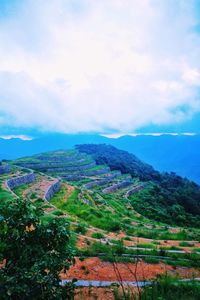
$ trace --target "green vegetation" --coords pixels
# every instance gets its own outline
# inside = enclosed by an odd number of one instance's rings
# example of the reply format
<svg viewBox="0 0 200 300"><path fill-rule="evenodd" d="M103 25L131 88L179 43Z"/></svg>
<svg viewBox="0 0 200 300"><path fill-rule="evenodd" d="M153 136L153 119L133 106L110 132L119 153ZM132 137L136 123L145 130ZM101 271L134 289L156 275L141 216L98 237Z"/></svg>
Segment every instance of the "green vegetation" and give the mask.
<svg viewBox="0 0 200 300"><path fill-rule="evenodd" d="M200 238L200 234L199 231L195 230L191 232L191 231L184 230L184 229L177 233L173 233L168 231L170 230L161 228L155 229L150 229L143 227L133 226L135 227L129 227L126 232L128 236L136 236L141 237L158 240L197 240Z"/></svg>
<svg viewBox="0 0 200 300"><path fill-rule="evenodd" d="M81 194L79 189L73 190L65 202L64 196L66 191L66 187L64 185L60 188L62 189L52 197L51 202L54 205L59 209L72 215L78 217L82 220L95 227L110 231L117 231L121 229L121 222L117 220L118 216L122 219L123 214L120 215L117 212L114 214L105 207L101 207L101 210L98 210L96 206L92 206L88 205L84 200L91 201L91 197L88 196L86 192Z"/></svg>
<svg viewBox="0 0 200 300"><path fill-rule="evenodd" d="M1 299L9 299L13 300L22 299L69 299L72 291L72 285L64 288L59 285L59 274L61 270L67 271L70 265L73 261L73 250L70 243L70 237L69 224L63 219L55 218L47 223L41 222L43 212L40 208L36 209L28 200L13 199L1 198L0 209L0 261L4 261L4 265L0 269L0 289Z"/></svg>
<svg viewBox="0 0 200 300"><path fill-rule="evenodd" d="M0 199L1 203L3 201L8 201L12 199L12 198L11 194L4 189L2 187L2 183L3 179L2 181L3 178L1 176L0 181Z"/></svg>
<svg viewBox="0 0 200 300"><path fill-rule="evenodd" d="M104 243L95 241L94 243L89 243L87 247L76 252L81 256L92 257L100 256L102 260L112 262L116 261L121 262L133 262L136 260L141 259L148 263L159 264L162 260L162 262L175 268L180 266L189 268L193 267L198 268L200 267L199 260L200 257L199 254L191 253L182 253L176 252L178 253L169 252L165 249L161 249L149 248L152 250L146 249L142 249L136 247L136 249L126 248L123 244L123 240L112 240L108 243ZM168 249L173 251L173 248Z"/></svg>
<svg viewBox="0 0 200 300"><path fill-rule="evenodd" d="M178 244L180 245L178 246L183 247L192 247L195 245L193 243L185 241L182 242Z"/></svg>
<svg viewBox="0 0 200 300"><path fill-rule="evenodd" d="M156 300L160 299L165 300L198 300L200 299L200 285L197 281L193 280L186 282L182 282L179 278L170 276L168 275L162 275L164 276L159 276L153 285L148 285L143 289L141 294L140 297L141 300Z"/></svg>
<svg viewBox="0 0 200 300"><path fill-rule="evenodd" d="M142 162L136 157L128 152L117 149L115 147L103 144L101 145L85 144L87 145L77 145L76 147L79 151L93 156L98 164L106 164L113 170L119 170L123 173L128 173L135 177L137 177L141 180L150 182L145 188L131 196L131 202L135 210L147 217L151 219L170 224L175 224L181 226L196 227L200 227L200 188L197 184L179 176L174 173L166 173L162 174L156 171L150 166Z"/></svg>
<svg viewBox="0 0 200 300"><path fill-rule="evenodd" d="M76 233L80 234L85 235L87 231L87 228L85 224L80 222L81 223L78 223L74 230Z"/></svg>
<svg viewBox="0 0 200 300"><path fill-rule="evenodd" d="M69 183L74 186L68 188L68 184L62 183L59 191L54 194L49 203L37 198L37 188L29 193L30 201L12 200L11 194L0 188L0 211L4 217L0 219L0 237L3 237L0 248L2 254L1 259L6 258L5 274L0 272L0 292L12 296L8 299L18 299L19 291L26 290L28 296L35 289L34 299L45 299L36 295L38 290L45 287L44 292L46 299L63 299L57 294L67 290L63 290L58 284L58 273L62 265L68 267L73 260L75 237L84 240L84 248L76 251L80 257L89 256L100 256L104 261L117 262L134 262L142 259L148 263L155 264L161 261L172 266L174 270L178 266L199 268L199 255L200 249L193 248L191 253L185 253L180 247L194 247L196 241L200 241L200 230L196 227L200 226L200 188L195 184L174 174L161 174L148 165L142 162L133 155L110 146L102 145L81 145L76 148L86 153L79 153L78 150L66 151L61 150L37 155L16 161L28 163L35 162L39 163L52 162L59 162L64 165L74 166L83 165L95 159L98 165L90 169L84 168L80 171L59 172L54 165L51 169L52 176L76 175L79 180ZM173 291L173 287L167 278L158 280L158 287L146 287L140 299L166 299L162 293L165 285ZM134 177L131 186L126 187L109 194L104 194L102 189L106 187L122 181L128 176L127 172ZM114 170L120 170L117 177L102 186L95 186L91 190L86 188L84 184L93 180L100 180L112 174L107 166ZM11 270L14 275L19 273L19 277L13 286L5 284L5 280L11 279ZM147 238L153 240L136 244L126 243L124 241L135 241L135 237ZM134 186L141 186L142 190L128 197L127 192ZM113 239L106 238L106 231L118 233L124 238L119 240L113 234ZM21 197L29 185L18 187L15 192ZM87 237L89 225L103 230L95 229L91 236L95 241ZM107 173L102 175L98 172L93 175L87 176L89 171L96 171L104 168ZM171 246L166 240L178 240L179 247ZM44 177L50 178L44 174L35 172L38 180ZM72 220L73 236L69 230L68 220ZM0 184L5 180L6 176L0 176ZM180 226L175 230L167 224ZM186 287L186 294L189 300L197 298L190 298ZM156 298L149 298L151 291ZM55 288L50 296L50 287ZM176 296L180 298L178 288ZM63 261L64 254L68 261ZM50 285L46 288L47 280ZM12 253L11 257L5 253ZM45 208L47 213L42 213ZM13 216L10 220L7 216ZM16 258L16 264L12 263ZM175 283L179 286L179 280ZM61 245L66 236L65 242ZM7 208L4 203L8 203ZM50 273L45 271L50 269ZM164 240L164 243L158 240ZM10 247L7 242L11 243Z"/></svg>
<svg viewBox="0 0 200 300"><path fill-rule="evenodd" d="M24 192L27 188L31 187L32 183L28 184L25 184L21 185L18 187L14 189L13 190L13 191L17 196L22 197ZM32 193L31 195L31 199L34 199L35 197L36 196Z"/></svg>
<svg viewBox="0 0 200 300"><path fill-rule="evenodd" d="M102 233L98 232L94 232L93 234L92 232L92 238L99 239L105 238L104 237L104 235Z"/></svg>
<svg viewBox="0 0 200 300"><path fill-rule="evenodd" d="M193 248L193 252L199 252L200 254L200 248Z"/></svg>
<svg viewBox="0 0 200 300"><path fill-rule="evenodd" d="M150 248L155 249L156 247L156 245L152 243L139 243L138 242L137 247L142 248Z"/></svg>
<svg viewBox="0 0 200 300"><path fill-rule="evenodd" d="M76 148L81 152L91 155L99 165L104 164L108 165L112 170L119 170L123 173L130 173L133 177L137 177L141 180L150 180L159 178L159 172L155 171L150 165L146 164L141 161L134 155L122 150L117 149L112 146L104 144L99 145L91 144L85 144L81 145L77 145Z"/></svg>
<svg viewBox="0 0 200 300"><path fill-rule="evenodd" d="M180 184L174 182L178 176L174 175L166 175L165 178L166 183L161 183L160 186L158 184L154 183L149 184L146 188L131 196L130 199L132 205L134 209L148 218L151 219L167 223L172 225L175 224L181 226L196 227L200 227L200 191L199 187L185 179L180 179ZM171 189L169 186L169 182L171 182Z"/></svg>

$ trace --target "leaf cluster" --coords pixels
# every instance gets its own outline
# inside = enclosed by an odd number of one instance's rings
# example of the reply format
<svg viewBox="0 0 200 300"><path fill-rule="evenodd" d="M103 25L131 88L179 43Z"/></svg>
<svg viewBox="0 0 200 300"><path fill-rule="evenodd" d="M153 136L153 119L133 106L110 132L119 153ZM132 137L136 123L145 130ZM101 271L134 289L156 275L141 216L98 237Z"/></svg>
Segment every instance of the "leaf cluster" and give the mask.
<svg viewBox="0 0 200 300"><path fill-rule="evenodd" d="M70 245L70 237L69 224L60 218L56 218L45 224L40 220L44 212L39 208L34 207L29 200L13 200L1 201L0 208L0 261L2 261L2 266L0 269L0 289L1 299L66 299L67 295L71 295L71 287L65 288L61 287L59 275L61 271L66 272L69 268L70 264L74 261L73 254L73 250Z"/></svg>

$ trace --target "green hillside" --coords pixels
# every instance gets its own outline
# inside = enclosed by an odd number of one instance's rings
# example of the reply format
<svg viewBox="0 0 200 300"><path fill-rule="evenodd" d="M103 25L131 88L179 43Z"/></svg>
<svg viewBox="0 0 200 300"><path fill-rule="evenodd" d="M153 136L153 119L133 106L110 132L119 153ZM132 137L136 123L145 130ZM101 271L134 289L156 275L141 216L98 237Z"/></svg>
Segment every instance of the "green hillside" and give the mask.
<svg viewBox="0 0 200 300"><path fill-rule="evenodd" d="M123 173L130 173L133 178L138 178L146 182L146 187L130 197L131 203L135 210L147 217L156 220L168 223L169 224L175 224L183 226L193 226L197 227L200 226L200 188L197 184L179 176L174 173L160 173L156 171L150 166L141 161L134 155L122 150L118 150L117 148L103 144L99 145L87 144L89 145L81 145L75 146L79 151L90 155L95 159L98 164L105 163L112 169L119 170Z"/></svg>
<svg viewBox="0 0 200 300"><path fill-rule="evenodd" d="M200 187L194 183L173 173L160 173L151 166L141 161L135 156L125 151L116 148L112 146L104 145L77 145L75 150L63 150L48 152L29 157L22 158L12 162L21 167L26 167L61 180L74 186L77 191L77 201L74 197L71 203L70 200L64 207L58 202L58 207L63 209L73 215L78 217L92 225L106 230L119 229L126 229L135 217L135 212L139 213L142 217L172 225L192 227L199 227L200 223ZM105 222L109 219L110 222Z"/></svg>
<svg viewBox="0 0 200 300"><path fill-rule="evenodd" d="M200 190L199 186L188 180L180 177L173 173L169 174L162 174L156 171L133 155L110 146L102 145L82 145L70 150L60 150L42 153L32 156L10 161L10 169L5 173L0 175L0 208L6 211L6 201L11 201L15 198L16 206L18 200L21 204L30 202L32 208L43 212L40 217L40 221L46 228L55 221L61 221L70 225L70 246L74 253L80 260L90 258L94 260L98 259L98 263L105 261L111 264L116 261L126 263L135 263L138 259L154 269L154 263L158 266L161 262L167 266L175 269L185 267L186 269L199 267L200 243L200 215L199 208ZM88 272L91 271L88 264Z"/></svg>

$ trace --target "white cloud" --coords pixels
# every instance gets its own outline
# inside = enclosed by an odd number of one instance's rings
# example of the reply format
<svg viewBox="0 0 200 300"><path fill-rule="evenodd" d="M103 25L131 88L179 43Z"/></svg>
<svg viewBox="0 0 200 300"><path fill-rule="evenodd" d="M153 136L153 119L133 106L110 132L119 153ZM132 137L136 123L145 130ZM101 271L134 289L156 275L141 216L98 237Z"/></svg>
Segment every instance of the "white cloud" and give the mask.
<svg viewBox="0 0 200 300"><path fill-rule="evenodd" d="M12 138L17 138L23 140L32 140L32 137L25 135L2 135L4 136L0 136L0 138L7 140L14 139Z"/></svg>
<svg viewBox="0 0 200 300"><path fill-rule="evenodd" d="M35 0L21 1L15 13L7 14L0 22L0 36L1 40L0 51L0 124L7 125L11 123L15 126L35 127L44 130L55 130L64 132L91 131L105 132L113 129L122 132L132 132L141 127L150 124L168 124L180 122L186 118L191 118L194 113L200 111L200 102L198 96L198 88L200 84L200 37L193 29L197 24L195 13L195 1L169 0L162 1L154 0L104 0L100 1L84 0L53 0L49 1Z"/></svg>

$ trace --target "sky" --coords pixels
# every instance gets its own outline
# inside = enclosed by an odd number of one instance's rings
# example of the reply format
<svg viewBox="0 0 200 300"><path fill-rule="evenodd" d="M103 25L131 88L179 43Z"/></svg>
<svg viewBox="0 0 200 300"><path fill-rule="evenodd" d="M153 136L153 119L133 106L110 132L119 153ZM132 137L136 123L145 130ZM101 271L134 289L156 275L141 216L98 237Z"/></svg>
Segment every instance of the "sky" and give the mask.
<svg viewBox="0 0 200 300"><path fill-rule="evenodd" d="M20 135L41 132L79 133L90 132L105 134L112 134L158 132L200 132L200 0L58 0L0 0L0 135L16 134Z"/></svg>

